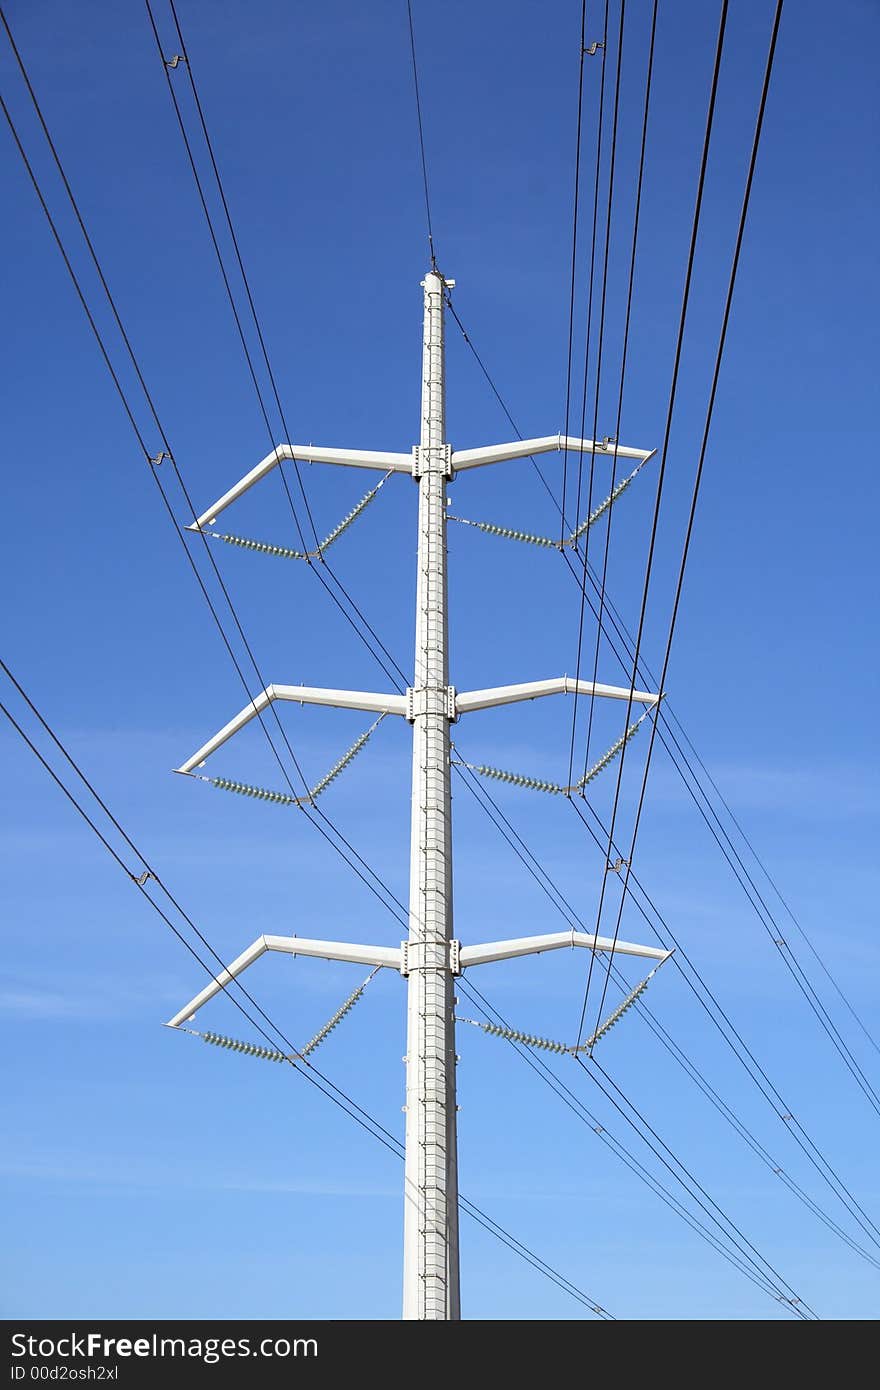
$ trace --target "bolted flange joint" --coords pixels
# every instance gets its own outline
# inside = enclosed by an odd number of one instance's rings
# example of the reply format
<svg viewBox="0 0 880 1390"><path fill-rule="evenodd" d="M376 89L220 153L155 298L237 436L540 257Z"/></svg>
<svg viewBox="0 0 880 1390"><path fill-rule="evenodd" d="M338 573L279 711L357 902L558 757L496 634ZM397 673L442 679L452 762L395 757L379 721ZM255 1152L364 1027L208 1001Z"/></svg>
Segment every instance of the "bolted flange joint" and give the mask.
<svg viewBox="0 0 880 1390"><path fill-rule="evenodd" d="M457 720L456 693L454 686L447 687L408 687L406 691L406 718L411 724L419 716L427 714L443 714L451 723Z"/></svg>
<svg viewBox="0 0 880 1390"><path fill-rule="evenodd" d="M407 978L413 971L435 969L448 969L453 976L461 975L461 942L455 939L448 942L436 942L432 943L405 941L401 942L400 963L400 972L402 977ZM448 952L444 950L448 945Z"/></svg>
<svg viewBox="0 0 880 1390"><path fill-rule="evenodd" d="M447 443L429 449L424 449L417 445L413 447L412 475L415 480L419 480L423 474L433 470L439 472L448 479L452 479L453 475L452 456L452 446ZM436 460L432 465L431 454Z"/></svg>

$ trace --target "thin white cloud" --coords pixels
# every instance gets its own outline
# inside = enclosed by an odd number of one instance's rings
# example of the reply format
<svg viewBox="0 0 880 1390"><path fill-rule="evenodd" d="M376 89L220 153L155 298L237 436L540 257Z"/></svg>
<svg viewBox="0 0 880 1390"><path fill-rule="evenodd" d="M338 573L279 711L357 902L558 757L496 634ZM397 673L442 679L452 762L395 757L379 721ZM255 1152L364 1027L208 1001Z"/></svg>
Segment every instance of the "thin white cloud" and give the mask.
<svg viewBox="0 0 880 1390"><path fill-rule="evenodd" d="M133 1010L142 1010L145 1004L161 1006L177 1000L189 986L164 980L139 980L136 988L124 976L91 976L85 981L72 976L65 977L62 985L54 988L26 983L9 984L0 990L0 1013L34 1021L94 1020L97 1016L106 1021L109 1017L130 1016Z"/></svg>
<svg viewBox="0 0 880 1390"><path fill-rule="evenodd" d="M0 1175L6 1182L17 1181L122 1188L142 1191L187 1188L208 1191L316 1197L399 1198L401 1190L397 1186L316 1179L265 1178L246 1179L234 1174L206 1172L203 1165L189 1173L181 1165L166 1169L154 1163L140 1170L129 1155L104 1163L91 1157L74 1154L55 1154L51 1158L33 1157L0 1164Z"/></svg>
<svg viewBox="0 0 880 1390"><path fill-rule="evenodd" d="M39 1020L85 1018L92 1013L92 1006L80 997L76 997L36 990L23 990L8 989L0 991L0 1013L11 1014L27 1018Z"/></svg>

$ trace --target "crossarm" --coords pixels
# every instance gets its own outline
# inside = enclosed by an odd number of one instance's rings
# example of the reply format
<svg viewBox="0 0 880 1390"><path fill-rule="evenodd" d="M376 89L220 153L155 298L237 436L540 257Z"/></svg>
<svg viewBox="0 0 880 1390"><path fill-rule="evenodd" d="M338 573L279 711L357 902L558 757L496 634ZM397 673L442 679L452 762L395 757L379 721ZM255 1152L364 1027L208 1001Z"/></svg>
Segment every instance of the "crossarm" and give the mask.
<svg viewBox="0 0 880 1390"><path fill-rule="evenodd" d="M576 693L620 700L631 700L635 703L650 705L657 703L657 694L583 680L563 677L460 693L456 694L456 712L460 714L506 704L530 700L551 695Z"/></svg>
<svg viewBox="0 0 880 1390"><path fill-rule="evenodd" d="M556 435L460 451L453 451L451 458L453 472L494 463L527 457L536 454L566 450L570 452L589 454L606 454L620 458L642 460L649 458L654 451L616 445L612 442L585 440L562 435Z"/></svg>
<svg viewBox="0 0 880 1390"><path fill-rule="evenodd" d="M187 529L198 530L207 525L213 525L217 517L228 507L284 460L296 460L387 471L404 472L411 475L413 463L412 453L339 449L323 447L283 444L278 446L191 524Z"/></svg>
<svg viewBox="0 0 880 1390"><path fill-rule="evenodd" d="M460 947L459 963L461 969L476 965L568 947L579 947L597 951L641 957L661 961L667 959L671 952L657 948L583 933L575 931L567 931Z"/></svg>
<svg viewBox="0 0 880 1390"><path fill-rule="evenodd" d="M371 692L348 691L301 686L271 685L254 697L252 701L176 770L181 773L188 773L203 763L214 752L276 700L288 701L303 704L314 704L346 709L355 709L406 716L407 707L406 696Z"/></svg>
<svg viewBox="0 0 880 1390"><path fill-rule="evenodd" d="M222 990L267 951L277 951L290 954L390 968L400 970L402 957L400 948L344 943L304 938L262 935L217 976L168 1022L168 1026L175 1028L191 1020L199 1009Z"/></svg>
<svg viewBox="0 0 880 1390"><path fill-rule="evenodd" d="M233 981L268 949L265 937L261 936L217 976L168 1022L168 1026L177 1027L191 1019L202 1006Z"/></svg>

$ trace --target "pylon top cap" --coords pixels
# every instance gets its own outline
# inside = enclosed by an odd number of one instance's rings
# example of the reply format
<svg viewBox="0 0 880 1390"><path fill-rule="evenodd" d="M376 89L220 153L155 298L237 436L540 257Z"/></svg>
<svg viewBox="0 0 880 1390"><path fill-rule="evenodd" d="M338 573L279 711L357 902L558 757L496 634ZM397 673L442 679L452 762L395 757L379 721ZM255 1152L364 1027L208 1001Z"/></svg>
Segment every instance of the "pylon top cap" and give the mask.
<svg viewBox="0 0 880 1390"><path fill-rule="evenodd" d="M427 279L433 276L439 279L445 288L451 289L455 287L456 280L445 277L435 263L427 273L424 281L421 282L423 287Z"/></svg>

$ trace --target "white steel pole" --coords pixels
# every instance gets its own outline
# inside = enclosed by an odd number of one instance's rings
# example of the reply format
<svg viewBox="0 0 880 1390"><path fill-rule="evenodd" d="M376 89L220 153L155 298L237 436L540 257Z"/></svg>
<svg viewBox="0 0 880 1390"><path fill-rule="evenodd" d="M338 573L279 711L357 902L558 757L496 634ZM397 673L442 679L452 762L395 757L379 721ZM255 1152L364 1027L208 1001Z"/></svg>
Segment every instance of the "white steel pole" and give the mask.
<svg viewBox="0 0 880 1390"><path fill-rule="evenodd" d="M424 318L422 412L417 471L419 475L418 568L413 704L413 760L409 934L407 954L408 992L403 1318L440 1320L460 1318L454 1002L450 957L452 930L452 876L449 697L446 551L446 488L450 457L445 437L444 336L444 281L434 270L424 279Z"/></svg>
<svg viewBox="0 0 880 1390"><path fill-rule="evenodd" d="M413 455L281 445L200 516L193 529L201 529L286 456L414 474L419 488L414 684L404 695L270 684L177 770L190 774L261 711L277 700L369 710L408 718L413 728L409 934L401 948L263 935L170 1020L178 1028L267 950L367 963L400 970L407 981L407 1021L403 1317L414 1320L460 1319L454 977L463 967L572 946L665 960L668 953L626 942L571 933L556 933L464 946L453 940L453 903L449 724L460 714L556 694L581 693L656 705L661 695L562 677L456 693L449 684L447 600L446 489L457 465L465 469L565 447L607 453L612 444L550 436L452 453L445 433L444 290L454 284L432 269L424 279L424 323L420 442ZM614 446L621 455L647 461L652 452Z"/></svg>

